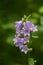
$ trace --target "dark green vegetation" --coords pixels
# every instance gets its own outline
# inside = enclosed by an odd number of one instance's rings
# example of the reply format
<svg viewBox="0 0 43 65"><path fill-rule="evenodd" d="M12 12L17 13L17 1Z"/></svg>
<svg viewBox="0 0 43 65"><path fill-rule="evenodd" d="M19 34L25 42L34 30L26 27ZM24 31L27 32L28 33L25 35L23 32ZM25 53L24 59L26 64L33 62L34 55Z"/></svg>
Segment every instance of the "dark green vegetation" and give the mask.
<svg viewBox="0 0 43 65"><path fill-rule="evenodd" d="M0 0L0 65L28 65L29 59L28 61L29 55L29 51L27 55L25 55L25 54L20 52L19 48L16 48L13 43L13 38L15 34L14 22L17 20L21 20L24 15L24 14L28 16L28 15L32 15L31 16L29 20L33 22L35 22L33 23L38 25L38 29L39 29L38 33L35 34L39 36L39 38L32 38L32 42L31 46L33 49L30 53L30 57L31 57L37 60L37 61L35 65L43 65L43 0Z"/></svg>

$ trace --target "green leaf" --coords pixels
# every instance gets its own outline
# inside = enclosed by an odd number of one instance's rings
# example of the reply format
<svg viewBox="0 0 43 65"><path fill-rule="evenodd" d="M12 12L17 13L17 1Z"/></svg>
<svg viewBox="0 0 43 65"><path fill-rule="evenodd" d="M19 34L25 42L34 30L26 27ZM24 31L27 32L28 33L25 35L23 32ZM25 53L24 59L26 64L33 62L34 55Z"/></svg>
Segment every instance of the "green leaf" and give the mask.
<svg viewBox="0 0 43 65"><path fill-rule="evenodd" d="M28 64L30 65L34 65L36 61L37 60L32 59L34 58L29 58L28 60Z"/></svg>

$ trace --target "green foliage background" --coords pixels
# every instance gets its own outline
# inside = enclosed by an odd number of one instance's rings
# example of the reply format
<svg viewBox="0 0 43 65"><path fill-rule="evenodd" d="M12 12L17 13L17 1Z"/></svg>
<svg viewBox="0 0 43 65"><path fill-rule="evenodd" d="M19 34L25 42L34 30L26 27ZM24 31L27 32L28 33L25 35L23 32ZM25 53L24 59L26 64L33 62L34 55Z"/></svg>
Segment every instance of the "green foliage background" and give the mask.
<svg viewBox="0 0 43 65"><path fill-rule="evenodd" d="M36 60L37 62L34 64L37 65L43 65L43 0L0 0L0 65L29 65L29 58L30 57ZM31 47L34 49L30 52L29 51L27 55L25 55L25 54L20 52L19 48L16 48L14 45L13 40L15 33L14 21L15 23L17 19L18 20L21 20L24 15L28 15L26 16L31 15L30 19L29 20L33 22L33 23L38 25L38 33L35 34L40 38L32 38L32 42ZM33 63L33 59L32 61L30 61L31 62L30 65L34 65ZM28 54L30 53L30 55Z"/></svg>

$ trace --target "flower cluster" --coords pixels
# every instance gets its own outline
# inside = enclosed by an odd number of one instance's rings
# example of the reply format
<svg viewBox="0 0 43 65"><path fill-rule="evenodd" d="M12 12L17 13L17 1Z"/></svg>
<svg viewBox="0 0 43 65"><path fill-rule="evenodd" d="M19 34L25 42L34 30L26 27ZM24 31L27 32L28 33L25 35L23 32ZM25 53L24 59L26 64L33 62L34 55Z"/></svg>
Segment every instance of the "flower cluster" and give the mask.
<svg viewBox="0 0 43 65"><path fill-rule="evenodd" d="M30 32L32 31L33 32L37 31L37 26L36 26L32 23L29 21L24 22L20 20L21 21L17 21L15 25L16 29L16 34L14 39L13 40L15 44L15 46L20 48L21 52L24 52L26 55L28 51L32 49L30 49L28 48L26 44L28 42L29 44L30 40ZM23 37L19 37L22 36L23 35Z"/></svg>

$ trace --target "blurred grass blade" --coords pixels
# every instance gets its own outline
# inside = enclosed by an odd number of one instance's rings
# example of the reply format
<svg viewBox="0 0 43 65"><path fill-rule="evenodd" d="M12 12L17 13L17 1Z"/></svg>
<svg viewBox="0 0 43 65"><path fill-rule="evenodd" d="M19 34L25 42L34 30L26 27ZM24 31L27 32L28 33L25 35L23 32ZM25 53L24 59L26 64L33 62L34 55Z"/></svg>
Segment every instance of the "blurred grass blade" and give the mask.
<svg viewBox="0 0 43 65"><path fill-rule="evenodd" d="M40 38L38 36L34 36L32 35L33 38Z"/></svg>
<svg viewBox="0 0 43 65"><path fill-rule="evenodd" d="M43 15L42 17L41 15L40 20L41 25L43 25Z"/></svg>

